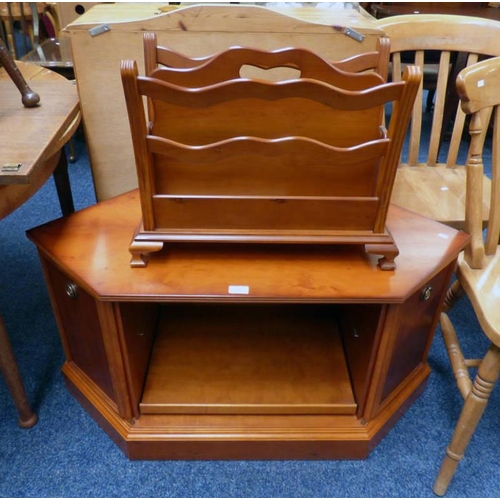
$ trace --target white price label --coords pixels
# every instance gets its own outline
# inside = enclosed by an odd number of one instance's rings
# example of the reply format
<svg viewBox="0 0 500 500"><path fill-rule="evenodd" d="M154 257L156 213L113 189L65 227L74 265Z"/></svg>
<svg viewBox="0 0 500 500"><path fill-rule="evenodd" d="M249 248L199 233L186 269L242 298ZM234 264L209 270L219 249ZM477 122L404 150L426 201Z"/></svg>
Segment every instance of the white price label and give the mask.
<svg viewBox="0 0 500 500"><path fill-rule="evenodd" d="M243 285L230 285L228 288L228 293L231 294L245 294L245 295L249 294L249 286Z"/></svg>

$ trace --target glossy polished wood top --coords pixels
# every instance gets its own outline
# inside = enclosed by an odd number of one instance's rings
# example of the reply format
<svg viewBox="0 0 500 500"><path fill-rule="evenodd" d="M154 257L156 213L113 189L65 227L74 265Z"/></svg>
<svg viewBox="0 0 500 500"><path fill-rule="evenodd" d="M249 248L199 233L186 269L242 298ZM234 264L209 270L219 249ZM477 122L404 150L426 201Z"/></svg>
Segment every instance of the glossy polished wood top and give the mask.
<svg viewBox="0 0 500 500"><path fill-rule="evenodd" d="M140 217L139 191L132 191L120 196L29 231L28 236L38 247L41 253L49 257L80 286L101 300L161 301L316 302L401 302L416 290L419 285L442 269L453 260L468 241L466 234L395 206L389 207L388 226L400 249L397 271L381 271L377 266L377 256L365 254L363 248L352 246L201 244L168 244L163 251L152 255L146 268L136 269L130 268L128 246Z"/></svg>

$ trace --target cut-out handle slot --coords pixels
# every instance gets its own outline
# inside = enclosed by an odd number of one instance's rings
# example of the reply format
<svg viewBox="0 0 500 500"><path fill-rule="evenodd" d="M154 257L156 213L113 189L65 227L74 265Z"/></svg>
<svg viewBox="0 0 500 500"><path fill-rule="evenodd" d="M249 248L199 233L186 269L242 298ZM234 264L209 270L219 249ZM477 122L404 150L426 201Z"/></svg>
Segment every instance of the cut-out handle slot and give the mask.
<svg viewBox="0 0 500 500"><path fill-rule="evenodd" d="M299 69L288 67L274 67L266 69L251 65L243 65L240 69L240 78L247 78L256 79L273 82L288 80L301 78L301 72Z"/></svg>

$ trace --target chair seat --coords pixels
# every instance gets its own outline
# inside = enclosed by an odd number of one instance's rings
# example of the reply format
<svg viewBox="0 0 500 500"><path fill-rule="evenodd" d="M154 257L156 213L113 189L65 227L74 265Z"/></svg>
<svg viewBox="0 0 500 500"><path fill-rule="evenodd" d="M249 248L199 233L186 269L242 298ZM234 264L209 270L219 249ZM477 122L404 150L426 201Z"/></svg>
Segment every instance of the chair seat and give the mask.
<svg viewBox="0 0 500 500"><path fill-rule="evenodd" d="M402 165L397 172L391 201L395 204L424 216L441 222L458 229L464 229L465 207L465 185L466 173L464 165L451 168L439 163L437 166L429 166L425 165L413 166ZM490 201L491 181L484 176L483 187L483 221L487 222Z"/></svg>
<svg viewBox="0 0 500 500"><path fill-rule="evenodd" d="M472 304L480 324L484 332L493 344L500 346L500 253L493 256L485 257L484 266L482 269L472 269L465 261L464 254L462 251L458 260L457 275L463 288L467 294Z"/></svg>

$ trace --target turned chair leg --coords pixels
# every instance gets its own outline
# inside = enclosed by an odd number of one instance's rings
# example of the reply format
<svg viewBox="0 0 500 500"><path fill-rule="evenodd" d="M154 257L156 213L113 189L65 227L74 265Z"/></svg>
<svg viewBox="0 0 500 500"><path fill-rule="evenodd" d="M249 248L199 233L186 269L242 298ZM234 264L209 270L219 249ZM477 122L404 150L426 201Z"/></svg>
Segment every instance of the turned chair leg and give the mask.
<svg viewBox="0 0 500 500"><path fill-rule="evenodd" d="M493 344L489 349L484 359L480 365L478 372L471 390L466 399L451 441L446 451L446 455L444 459L439 473L434 485L433 489L436 494L441 496L445 494L449 484L454 475L456 469L482 416L487 405L490 394L498 378L500 370L500 349Z"/></svg>
<svg viewBox="0 0 500 500"><path fill-rule="evenodd" d="M28 401L25 391L14 356L10 342L8 338L3 320L0 315L0 370L6 382L7 387L12 397L19 414L19 425L24 428L29 428L35 425L37 421L37 416L32 410Z"/></svg>
<svg viewBox="0 0 500 500"><path fill-rule="evenodd" d="M461 286L459 280L455 280L450 287L447 292L444 303L443 308L443 312L449 312L458 300L465 295L465 292Z"/></svg>

